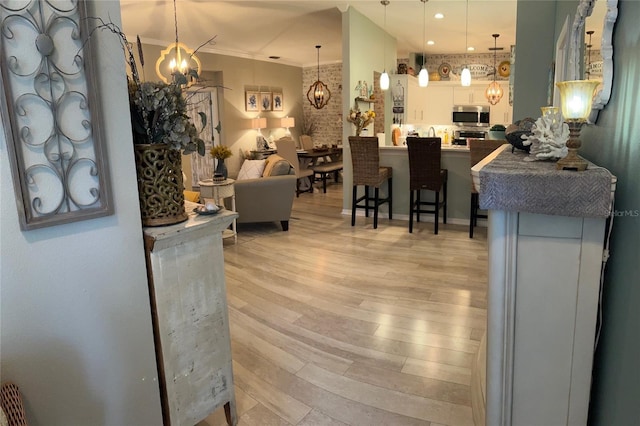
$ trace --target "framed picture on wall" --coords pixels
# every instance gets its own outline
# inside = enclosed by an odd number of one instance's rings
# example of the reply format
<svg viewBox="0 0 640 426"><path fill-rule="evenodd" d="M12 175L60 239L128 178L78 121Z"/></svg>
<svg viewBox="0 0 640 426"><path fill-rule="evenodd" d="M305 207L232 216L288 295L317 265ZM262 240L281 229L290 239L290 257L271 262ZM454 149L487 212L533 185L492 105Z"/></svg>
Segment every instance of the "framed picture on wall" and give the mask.
<svg viewBox="0 0 640 426"><path fill-rule="evenodd" d="M272 109L272 92L260 92L260 110L263 111L271 111Z"/></svg>
<svg viewBox="0 0 640 426"><path fill-rule="evenodd" d="M283 111L283 96L281 92L273 92L273 96L272 100L273 104L273 111Z"/></svg>
<svg viewBox="0 0 640 426"><path fill-rule="evenodd" d="M246 91L245 94L245 103L246 111L256 111L256 112L260 110L259 105L260 93L258 92L250 91Z"/></svg>

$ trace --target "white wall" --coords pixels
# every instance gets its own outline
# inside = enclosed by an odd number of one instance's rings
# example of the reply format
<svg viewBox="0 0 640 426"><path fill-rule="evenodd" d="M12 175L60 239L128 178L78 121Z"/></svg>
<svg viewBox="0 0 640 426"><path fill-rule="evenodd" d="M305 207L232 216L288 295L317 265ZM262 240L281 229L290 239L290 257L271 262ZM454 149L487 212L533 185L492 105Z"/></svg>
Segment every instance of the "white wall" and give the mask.
<svg viewBox="0 0 640 426"><path fill-rule="evenodd" d="M157 425L162 423L137 191L129 121L123 55L115 36L105 33L95 35L101 44L98 54L101 103L115 209L113 216L24 232L20 231L6 147L4 123L0 124L0 260L1 380L17 382L23 394L30 425ZM99 1L90 3L90 15L120 23L119 1Z"/></svg>

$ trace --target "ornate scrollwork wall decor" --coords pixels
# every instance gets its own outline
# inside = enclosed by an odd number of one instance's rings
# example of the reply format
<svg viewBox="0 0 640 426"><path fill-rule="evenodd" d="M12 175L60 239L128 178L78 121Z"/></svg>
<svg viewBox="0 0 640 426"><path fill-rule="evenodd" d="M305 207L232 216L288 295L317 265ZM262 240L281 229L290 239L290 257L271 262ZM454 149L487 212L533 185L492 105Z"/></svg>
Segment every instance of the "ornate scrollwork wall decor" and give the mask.
<svg viewBox="0 0 640 426"><path fill-rule="evenodd" d="M113 214L106 162L104 154L96 89L93 84L94 66L91 60L85 5L84 0L13 0L0 3L0 83L4 90L0 97L2 113L22 229L26 230Z"/></svg>

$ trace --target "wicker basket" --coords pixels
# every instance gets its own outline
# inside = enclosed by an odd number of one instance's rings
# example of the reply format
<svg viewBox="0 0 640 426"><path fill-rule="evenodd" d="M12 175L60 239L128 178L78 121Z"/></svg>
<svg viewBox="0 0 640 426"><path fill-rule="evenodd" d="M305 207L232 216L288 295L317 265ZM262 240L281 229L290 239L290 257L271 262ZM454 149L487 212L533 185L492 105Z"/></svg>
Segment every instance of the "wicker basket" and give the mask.
<svg viewBox="0 0 640 426"><path fill-rule="evenodd" d="M135 144L135 156L141 216L143 226L158 226L169 225L181 222L188 218L184 205L184 190L180 151L171 149L165 144Z"/></svg>

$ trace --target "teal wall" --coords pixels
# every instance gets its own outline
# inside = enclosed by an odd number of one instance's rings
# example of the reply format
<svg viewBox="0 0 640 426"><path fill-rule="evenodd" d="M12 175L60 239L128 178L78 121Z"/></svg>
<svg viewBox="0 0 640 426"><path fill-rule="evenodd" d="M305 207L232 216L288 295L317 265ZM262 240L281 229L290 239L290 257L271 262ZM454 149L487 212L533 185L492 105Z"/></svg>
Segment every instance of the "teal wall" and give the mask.
<svg viewBox="0 0 640 426"><path fill-rule="evenodd" d="M596 353L590 425L640 425L640 250L640 165L640 81L638 77L640 70L640 1L619 1L619 12L614 34L614 74L612 95L609 103L600 114L596 125L585 128L582 133L583 146L581 152L586 158L610 170L618 179L615 201L616 213L611 240L610 257L605 275L602 336Z"/></svg>
<svg viewBox="0 0 640 426"><path fill-rule="evenodd" d="M615 214L610 249L611 256L606 269L603 291L603 325L595 359L589 425L623 426L640 424L640 250L640 192L639 188L640 176L640 81L638 77L640 71L640 2L633 0L620 0L618 6L619 12L614 34L614 75L611 101L600 114L596 124L584 127L581 137L583 143L581 154L591 161L610 170L618 179L615 200ZM558 0L554 11L551 2L518 0L517 44L515 93L514 120L529 115L536 118L548 86L547 64L553 54L554 42L549 43L547 32L559 32L567 11L574 11L578 1ZM522 51L534 52L523 56Z"/></svg>
<svg viewBox="0 0 640 426"><path fill-rule="evenodd" d="M359 80L365 80L370 85L373 81L373 76L376 71L381 73L385 69L391 75L396 72L397 56L397 40L385 32L385 31L352 7L349 7L342 17L343 47L343 123L343 145L348 148L348 136L354 135L354 128L345 118L353 105L356 85ZM351 209L352 175L350 151L345 148L343 158L344 167L343 176L343 209ZM389 91L384 92L385 100L385 129L390 128L391 122L391 105Z"/></svg>
<svg viewBox="0 0 640 426"><path fill-rule="evenodd" d="M538 117L540 113L540 106L547 105L547 89L549 85L549 72L552 65L555 46L555 27L556 1L525 1L519 0L517 7L516 42L516 54L514 70L513 117L514 122L526 117Z"/></svg>

